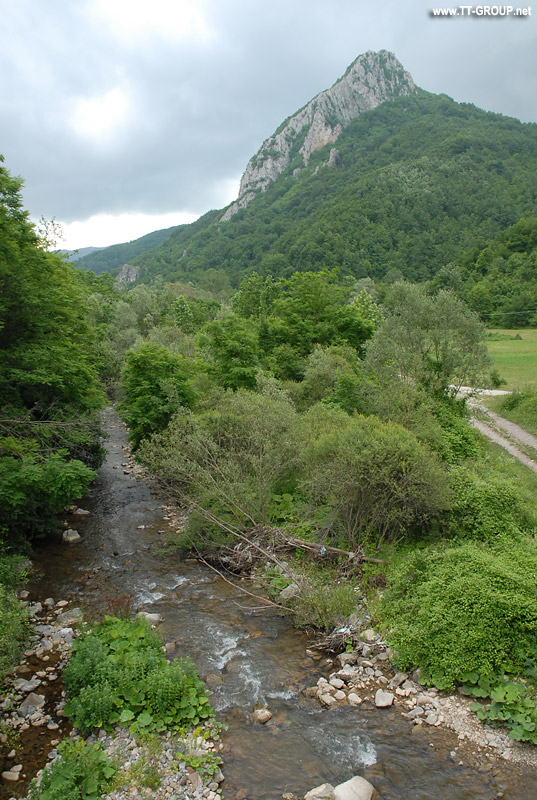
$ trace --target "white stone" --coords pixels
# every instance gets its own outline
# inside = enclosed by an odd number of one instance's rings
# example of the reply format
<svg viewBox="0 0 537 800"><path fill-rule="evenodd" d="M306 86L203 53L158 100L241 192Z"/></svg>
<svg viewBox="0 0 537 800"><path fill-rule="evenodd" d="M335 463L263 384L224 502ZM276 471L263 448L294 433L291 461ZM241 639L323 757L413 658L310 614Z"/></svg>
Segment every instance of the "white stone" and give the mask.
<svg viewBox="0 0 537 800"><path fill-rule="evenodd" d="M162 622L162 615L156 613L144 612L146 611L141 611L137 613L137 617L145 617L152 625L156 625Z"/></svg>
<svg viewBox="0 0 537 800"><path fill-rule="evenodd" d="M311 790L304 795L304 800L335 800L336 796L334 787L332 785L325 783Z"/></svg>
<svg viewBox="0 0 537 800"><path fill-rule="evenodd" d="M330 679L329 683L334 687L337 689L341 689L345 685L343 680L335 677Z"/></svg>
<svg viewBox="0 0 537 800"><path fill-rule="evenodd" d="M333 696L329 694L321 694L319 698L320 702L327 707L331 707L332 706L337 702Z"/></svg>
<svg viewBox="0 0 537 800"><path fill-rule="evenodd" d="M377 708L381 708L388 707L392 705L394 700L394 696L392 693L383 691L382 689L378 689L375 696L375 704Z"/></svg>
<svg viewBox="0 0 537 800"><path fill-rule="evenodd" d="M335 800L370 800L374 797L375 791L375 787L362 777L356 776L349 780L335 787Z"/></svg>
<svg viewBox="0 0 537 800"><path fill-rule="evenodd" d="M62 538L64 542L70 544L75 543L81 540L81 536L76 530L72 529L67 529L63 534Z"/></svg>
<svg viewBox="0 0 537 800"><path fill-rule="evenodd" d="M350 692L347 698L350 705L356 706L361 704L362 703L362 699L356 693L352 692Z"/></svg>

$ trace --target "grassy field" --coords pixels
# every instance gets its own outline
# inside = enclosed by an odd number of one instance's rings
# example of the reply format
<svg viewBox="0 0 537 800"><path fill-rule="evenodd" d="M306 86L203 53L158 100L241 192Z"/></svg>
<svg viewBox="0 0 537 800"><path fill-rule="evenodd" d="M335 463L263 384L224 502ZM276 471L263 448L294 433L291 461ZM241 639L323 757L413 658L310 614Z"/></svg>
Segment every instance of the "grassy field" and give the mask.
<svg viewBox="0 0 537 800"><path fill-rule="evenodd" d="M528 386L537 387L537 329L526 329L518 330L490 329L487 341L489 352L494 366L498 371L500 376L508 382L502 389L513 389Z"/></svg>

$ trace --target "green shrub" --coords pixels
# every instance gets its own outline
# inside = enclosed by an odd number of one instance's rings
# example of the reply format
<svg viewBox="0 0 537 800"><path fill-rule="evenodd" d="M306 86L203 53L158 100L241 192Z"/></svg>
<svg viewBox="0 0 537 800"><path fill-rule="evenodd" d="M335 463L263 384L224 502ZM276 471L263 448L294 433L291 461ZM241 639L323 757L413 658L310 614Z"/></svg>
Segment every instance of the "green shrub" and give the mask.
<svg viewBox="0 0 537 800"><path fill-rule="evenodd" d="M482 476L464 466L454 467L451 473L452 503L449 526L452 535L458 538L470 538L482 541L489 541L499 536L513 537L518 535L526 522L531 523L524 509L524 501L517 487L509 480L503 476L486 473Z"/></svg>
<svg viewBox="0 0 537 800"><path fill-rule="evenodd" d="M304 416L302 457L303 473L302 490L307 493L313 505L323 504L332 508L332 533L344 535L350 550L368 541L378 546L385 540L394 540L407 535L412 528L418 530L425 529L447 507L449 494L446 475L435 457L417 439L414 434L396 423L384 423L375 417L356 416L351 418L338 409L323 410L314 407Z"/></svg>
<svg viewBox="0 0 537 800"><path fill-rule="evenodd" d="M26 610L13 592L0 583L0 675L17 661L29 637L28 615Z"/></svg>
<svg viewBox="0 0 537 800"><path fill-rule="evenodd" d="M397 653L397 663L400 668L420 667L423 678L442 688L451 688L458 682L464 681L468 673L491 676L507 671L514 672L522 670L527 655L534 653L537 642L537 546L534 540L520 538L512 542L506 542L494 549L488 549L481 543L468 543L443 550L427 549L406 555L393 569L380 606L380 613L392 644Z"/></svg>
<svg viewBox="0 0 537 800"><path fill-rule="evenodd" d="M31 785L27 800L98 800L106 794L117 771L117 767L107 756L99 743L89 745L81 740L75 741L66 738L59 746L58 751L61 757L45 769L38 788L34 779Z"/></svg>
<svg viewBox="0 0 537 800"><path fill-rule="evenodd" d="M70 661L64 672L64 681L70 698L65 710L66 715L72 718L73 724L85 734L96 728L110 728L115 724L126 725L139 732L170 729L177 730L183 725L194 725L215 714L206 696L203 684L197 676L194 667L188 660L167 662L163 654L160 640L144 619L127 620L107 616L103 623L94 627L88 635L80 637L75 643Z"/></svg>
<svg viewBox="0 0 537 800"><path fill-rule="evenodd" d="M301 591L299 596L292 601L292 605L297 624L301 626L315 626L327 630L331 630L356 610L357 597L352 584L344 580L339 580L335 574L329 574L325 573L309 574L306 585Z"/></svg>
<svg viewBox="0 0 537 800"><path fill-rule="evenodd" d="M474 459L478 457L479 453L478 441L475 432L470 425L466 417L464 406L451 398L436 402L433 407L433 414L439 423L441 431L441 446L439 450L441 457L449 463L456 463L466 459Z"/></svg>
<svg viewBox="0 0 537 800"><path fill-rule="evenodd" d="M58 451L45 458L35 455L26 455L19 458L11 456L0 458L0 527L5 526L11 533L23 531L30 537L41 535L54 525L55 517L63 507L74 499L82 497L87 491L95 473L79 460L69 460L66 452Z"/></svg>
<svg viewBox="0 0 537 800"><path fill-rule="evenodd" d="M126 363L122 376L122 382L125 398L118 408L129 429L130 438L135 448L139 446L141 440L164 429L176 411L181 407L191 408L194 403L194 393L191 387L191 381L197 371L193 361L173 353L166 348L154 343L146 343L127 354Z"/></svg>

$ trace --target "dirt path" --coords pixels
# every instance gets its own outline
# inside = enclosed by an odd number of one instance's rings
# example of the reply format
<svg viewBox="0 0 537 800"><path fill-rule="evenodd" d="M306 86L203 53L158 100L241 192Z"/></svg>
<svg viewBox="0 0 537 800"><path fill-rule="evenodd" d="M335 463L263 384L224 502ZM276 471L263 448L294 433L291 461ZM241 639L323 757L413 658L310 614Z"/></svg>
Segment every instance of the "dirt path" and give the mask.
<svg viewBox="0 0 537 800"><path fill-rule="evenodd" d="M489 425L472 417L471 422L472 426L479 430L482 434L486 436L492 441L498 444L523 464L535 472L537 472L537 462L526 455L517 448L512 442ZM528 437L534 439L531 435L516 426L522 434ZM501 418L497 418L504 423L508 422ZM508 424L513 425L513 423Z"/></svg>
<svg viewBox="0 0 537 800"><path fill-rule="evenodd" d="M477 399L469 403L470 407L478 408L487 415L486 421L481 420L474 417L470 420L472 425L491 440L501 446L514 457L530 469L537 473L537 461L519 449L515 443L522 445L534 452L537 459L537 438L516 424L502 417L485 407Z"/></svg>

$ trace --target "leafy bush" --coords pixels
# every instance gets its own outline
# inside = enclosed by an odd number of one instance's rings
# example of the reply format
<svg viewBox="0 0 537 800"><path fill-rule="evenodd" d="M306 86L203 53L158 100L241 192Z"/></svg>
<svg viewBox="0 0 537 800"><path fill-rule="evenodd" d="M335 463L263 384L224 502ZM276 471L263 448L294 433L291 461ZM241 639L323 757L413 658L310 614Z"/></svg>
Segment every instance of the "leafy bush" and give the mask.
<svg viewBox="0 0 537 800"><path fill-rule="evenodd" d="M314 407L304 417L304 443L302 451L303 477L302 489L309 494L312 504L325 504L332 509L333 522L332 531L343 532L350 547L368 541L378 545L385 539L393 540L406 535L413 528L423 529L446 508L448 501L447 478L434 456L408 430L394 423L384 423L374 417L356 416L352 419L342 412L338 414L321 412Z"/></svg>
<svg viewBox="0 0 537 800"><path fill-rule="evenodd" d="M19 458L11 456L0 458L0 527L4 526L11 531L24 531L30 537L41 535L53 526L55 517L67 503L86 494L95 473L79 460L69 460L65 451L58 451L45 458L35 455L25 455Z"/></svg>
<svg viewBox="0 0 537 800"><path fill-rule="evenodd" d="M58 750L60 757L44 770L41 782L39 786L33 780L28 796L28 800L98 800L106 794L117 771L115 764L109 759L99 743L89 745L81 740L75 741L66 738L59 746Z"/></svg>
<svg viewBox="0 0 537 800"><path fill-rule="evenodd" d="M0 583L0 674L11 667L17 660L29 637L28 615L26 610L13 592Z"/></svg>
<svg viewBox="0 0 537 800"><path fill-rule="evenodd" d="M184 412L176 415L164 434L154 437L140 448L140 459L157 475L176 487L179 492L188 491L205 518L211 516L243 526L266 522L272 496L293 473L296 463L296 437L294 431L296 412L284 393L267 387L274 396L254 393L246 390L228 391L219 398L213 409L197 416ZM192 515L189 526L191 531L201 517Z"/></svg>
<svg viewBox="0 0 537 800"><path fill-rule="evenodd" d="M197 371L192 361L170 351L166 348L154 343L147 343L128 353L122 377L123 388L125 396L119 407L120 412L129 429L130 437L134 447L138 447L141 440L164 429L176 411L181 407L192 407L194 400L194 393L189 382Z"/></svg>
<svg viewBox="0 0 537 800"><path fill-rule="evenodd" d="M483 476L464 466L457 466L451 471L452 504L449 527L453 536L460 538L468 538L489 541L499 536L513 537L518 535L525 524L531 526L531 521L524 507L524 501L517 487L504 476L491 474L487 471Z"/></svg>
<svg viewBox="0 0 537 800"><path fill-rule="evenodd" d="M338 579L335 574L310 572L305 586L297 597L292 600L292 606L298 626L315 626L330 631L344 619L349 617L356 609L356 595L353 585L346 581Z"/></svg>
<svg viewBox="0 0 537 800"><path fill-rule="evenodd" d="M487 694L493 702L489 704L474 703L469 707L475 711L480 719L492 725L500 725L508 728L510 737L517 741L527 741L537 745L537 709L534 696L530 693L528 686L519 681L505 680L490 688L490 682L486 689ZM472 691L472 687L467 687L468 693L482 695L481 691Z"/></svg>
<svg viewBox="0 0 537 800"><path fill-rule="evenodd" d="M534 653L537 642L537 545L534 540L519 538L490 550L480 543L468 543L443 550L429 549L406 554L392 571L380 608L381 615L392 645L397 652L397 663L400 668L420 667L422 677L442 688L452 688L456 683L465 681L469 673L488 676L522 670L527 654Z"/></svg>
<svg viewBox="0 0 537 800"><path fill-rule="evenodd" d="M479 453L478 443L475 432L470 425L466 417L465 406L451 398L444 398L433 405L433 414L439 423L441 432L441 444L439 451L442 458L449 463L457 463L463 460L477 458Z"/></svg>
<svg viewBox="0 0 537 800"><path fill-rule="evenodd" d="M168 663L163 655L160 640L142 617L134 620L119 619L107 616L104 622L94 627L88 635L80 637L74 644L71 659L64 673L64 681L70 697L65 712L84 734L96 728L109 728L115 724L130 725L132 729L143 732L169 729L178 730L183 724L193 725L215 714L192 664L187 660Z"/></svg>

